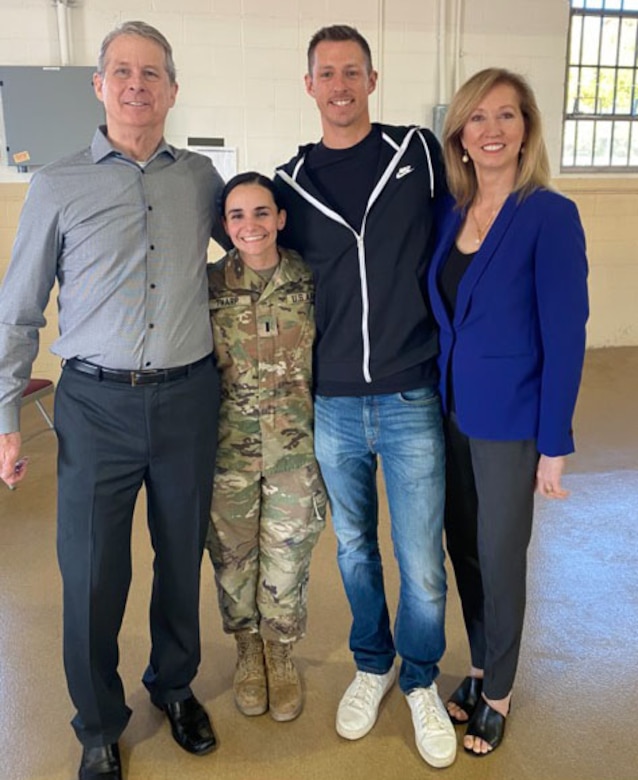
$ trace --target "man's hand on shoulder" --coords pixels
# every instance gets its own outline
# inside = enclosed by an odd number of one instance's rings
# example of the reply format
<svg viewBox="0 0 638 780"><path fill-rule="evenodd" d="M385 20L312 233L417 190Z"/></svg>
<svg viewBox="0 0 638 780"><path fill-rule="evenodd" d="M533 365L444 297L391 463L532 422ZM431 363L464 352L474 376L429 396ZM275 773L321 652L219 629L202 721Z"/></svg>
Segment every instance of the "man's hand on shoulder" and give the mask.
<svg viewBox="0 0 638 780"><path fill-rule="evenodd" d="M27 470L26 459L19 460L21 445L21 435L18 431L12 433L0 434L0 478L11 488L18 484L26 476Z"/></svg>

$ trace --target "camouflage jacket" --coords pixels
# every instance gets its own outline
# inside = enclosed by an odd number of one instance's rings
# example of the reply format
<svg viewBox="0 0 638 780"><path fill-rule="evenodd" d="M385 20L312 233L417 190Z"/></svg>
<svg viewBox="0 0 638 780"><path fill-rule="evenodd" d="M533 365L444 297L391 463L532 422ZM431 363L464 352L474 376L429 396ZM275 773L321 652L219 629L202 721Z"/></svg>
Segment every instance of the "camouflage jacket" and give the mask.
<svg viewBox="0 0 638 780"><path fill-rule="evenodd" d="M315 334L312 273L297 253L280 249L281 261L268 284L242 262L234 249L216 263L208 266L209 303L214 339L214 350L221 376L222 386L217 462L221 467L244 471L280 472L300 468L313 458L312 349Z"/></svg>

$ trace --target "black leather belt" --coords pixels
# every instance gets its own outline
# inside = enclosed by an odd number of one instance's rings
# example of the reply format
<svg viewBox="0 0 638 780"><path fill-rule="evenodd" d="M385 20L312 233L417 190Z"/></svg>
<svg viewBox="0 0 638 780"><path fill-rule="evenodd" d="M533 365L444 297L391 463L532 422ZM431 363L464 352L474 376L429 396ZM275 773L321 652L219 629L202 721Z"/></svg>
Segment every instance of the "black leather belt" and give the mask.
<svg viewBox="0 0 638 780"><path fill-rule="evenodd" d="M132 386L161 384L188 376L190 372L210 359L209 355L193 363L183 366L165 369L133 370L121 370L102 367L87 361L76 358L67 359L64 363L64 367L83 374L99 381L109 381L127 384Z"/></svg>

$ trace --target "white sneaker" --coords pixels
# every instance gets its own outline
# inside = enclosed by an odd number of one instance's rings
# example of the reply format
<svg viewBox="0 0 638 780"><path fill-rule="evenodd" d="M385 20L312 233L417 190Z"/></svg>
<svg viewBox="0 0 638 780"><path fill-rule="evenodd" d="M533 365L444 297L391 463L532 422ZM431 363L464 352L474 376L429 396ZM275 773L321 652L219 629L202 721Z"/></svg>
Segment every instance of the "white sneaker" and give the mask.
<svg viewBox="0 0 638 780"><path fill-rule="evenodd" d="M377 719L379 707L382 700L394 683L396 678L396 667L392 666L388 672L382 675L357 671L355 678L345 692L338 707L336 719L336 730L339 735L350 740L355 740L363 737L371 730Z"/></svg>
<svg viewBox="0 0 638 780"><path fill-rule="evenodd" d="M416 688L406 696L407 701L411 711L415 734L416 745L421 756L427 763L436 768L442 768L450 765L455 761L457 746L456 735L448 714L438 694L436 683L427 688Z"/></svg>

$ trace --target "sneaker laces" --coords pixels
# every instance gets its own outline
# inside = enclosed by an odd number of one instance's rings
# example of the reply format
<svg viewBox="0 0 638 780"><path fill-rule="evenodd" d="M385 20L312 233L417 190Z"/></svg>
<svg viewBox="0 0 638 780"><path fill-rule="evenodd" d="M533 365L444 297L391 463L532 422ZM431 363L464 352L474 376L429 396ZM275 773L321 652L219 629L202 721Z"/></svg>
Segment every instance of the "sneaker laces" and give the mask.
<svg viewBox="0 0 638 780"><path fill-rule="evenodd" d="M379 675L357 671L354 682L353 687L344 702L348 706L357 708L362 710L366 710L375 705L375 698L377 698L382 686L381 680Z"/></svg>
<svg viewBox="0 0 638 780"><path fill-rule="evenodd" d="M438 696L436 691L428 689L419 689L409 694L416 715L422 727L428 731L446 731L449 719L442 709L437 700Z"/></svg>

